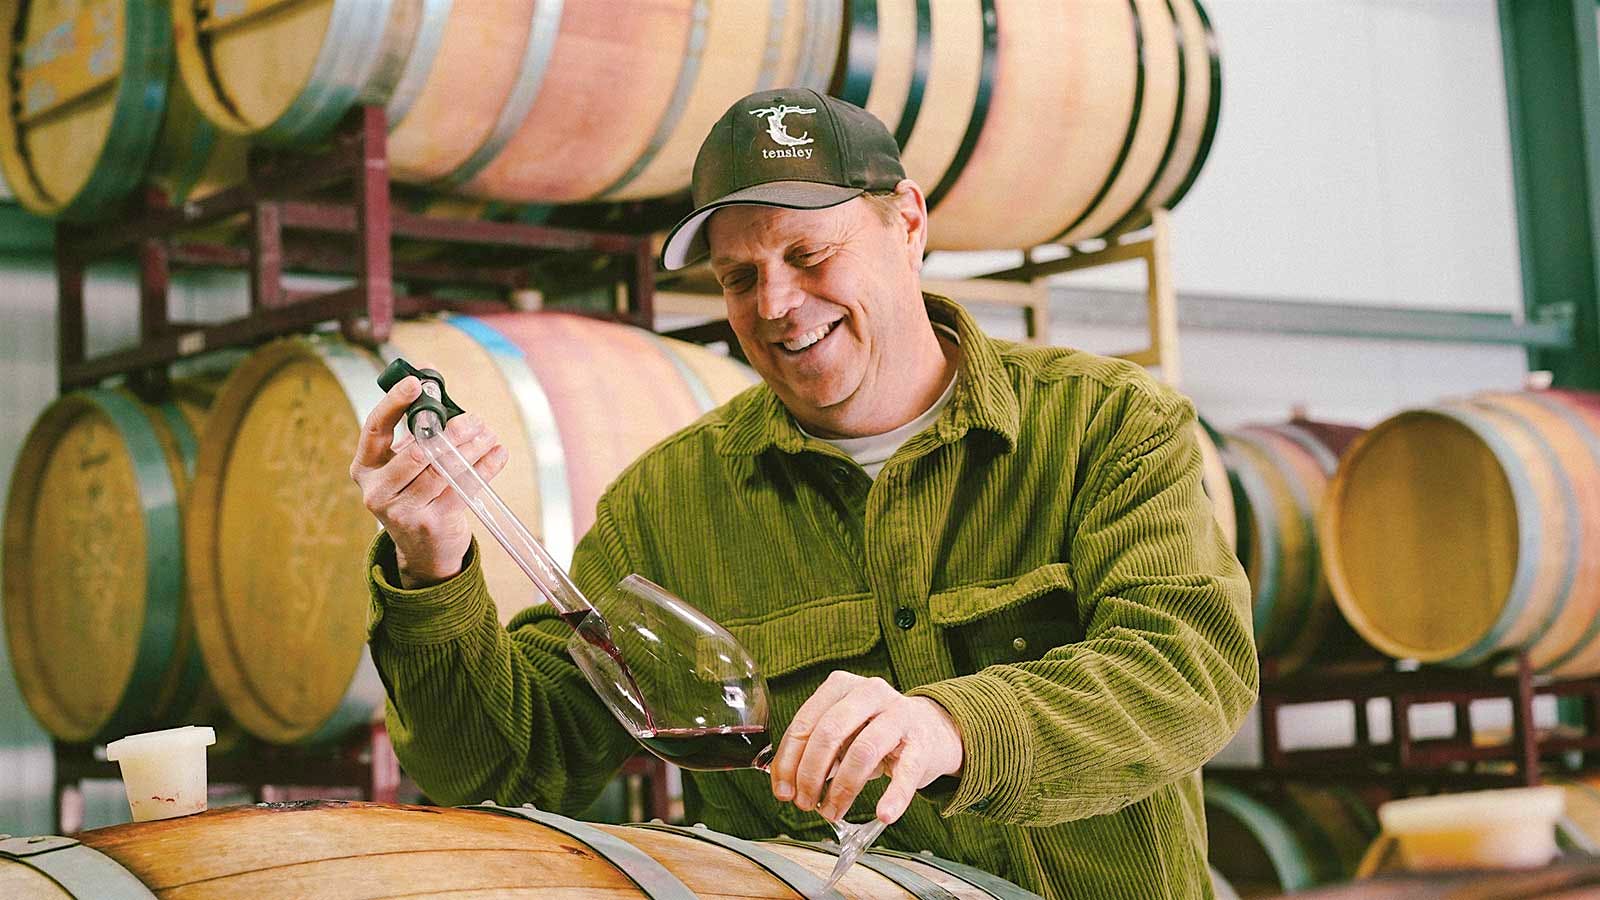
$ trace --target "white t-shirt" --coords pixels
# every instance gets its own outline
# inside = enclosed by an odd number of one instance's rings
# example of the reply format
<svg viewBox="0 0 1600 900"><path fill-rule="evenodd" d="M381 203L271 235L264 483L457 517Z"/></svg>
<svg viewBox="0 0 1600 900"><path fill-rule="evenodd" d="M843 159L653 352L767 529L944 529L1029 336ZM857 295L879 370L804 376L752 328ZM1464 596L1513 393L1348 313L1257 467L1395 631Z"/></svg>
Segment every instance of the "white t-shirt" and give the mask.
<svg viewBox="0 0 1600 900"><path fill-rule="evenodd" d="M934 423L953 395L957 379L953 376L940 396L928 409L908 423L885 433L863 437L830 439L818 438L841 449L866 471L869 477L875 480L890 457L908 440Z"/></svg>

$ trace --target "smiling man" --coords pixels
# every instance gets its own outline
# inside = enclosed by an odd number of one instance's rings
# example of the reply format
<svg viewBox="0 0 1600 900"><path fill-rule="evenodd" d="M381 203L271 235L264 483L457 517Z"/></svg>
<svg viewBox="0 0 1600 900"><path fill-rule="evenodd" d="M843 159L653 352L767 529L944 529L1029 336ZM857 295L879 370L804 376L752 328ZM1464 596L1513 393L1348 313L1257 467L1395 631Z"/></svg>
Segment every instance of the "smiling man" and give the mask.
<svg viewBox="0 0 1600 900"><path fill-rule="evenodd" d="M741 348L764 381L650 451L609 487L573 562L576 582L592 593L638 571L722 621L755 655L770 680L773 732L783 735L770 770L685 774L688 817L741 836L831 837L822 817L892 822L880 844L931 852L994 872L1049 897L1210 897L1198 767L1227 741L1257 694L1246 580L1214 523L1201 484L1193 405L1131 364L1066 349L1025 347L988 338L958 304L919 290L929 224L923 191L904 175L892 136L866 111L807 90L750 95L725 112L703 144L693 172L695 211L668 236L662 262L674 269L708 256ZM449 802L484 798L580 811L637 744L617 725L564 654L565 628L546 607L498 628L459 502L408 453L389 451L387 436L417 387L398 385L373 413L351 471L386 530L373 549L373 654L390 692L390 729L405 767L433 797ZM505 463L491 433L458 418L450 433L488 476Z"/></svg>

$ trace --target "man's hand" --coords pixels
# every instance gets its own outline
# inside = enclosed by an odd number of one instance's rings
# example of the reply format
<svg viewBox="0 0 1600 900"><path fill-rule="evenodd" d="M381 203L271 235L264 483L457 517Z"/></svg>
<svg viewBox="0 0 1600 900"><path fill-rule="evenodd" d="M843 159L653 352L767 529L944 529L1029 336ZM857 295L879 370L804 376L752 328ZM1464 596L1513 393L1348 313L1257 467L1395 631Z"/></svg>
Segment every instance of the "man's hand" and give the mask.
<svg viewBox="0 0 1600 900"><path fill-rule="evenodd" d="M900 819L917 791L943 775L959 775L965 758L960 732L947 710L928 698L904 696L881 678L867 678L836 670L798 710L783 736L770 769L775 798L811 810L822 795L825 782L829 782L826 800L816 811L831 822L843 816L867 782L886 773L892 779L877 805L876 818L888 824Z"/></svg>
<svg viewBox="0 0 1600 900"><path fill-rule="evenodd" d="M363 427L349 473L361 489L364 503L393 539L402 586L408 588L437 583L458 574L472 538L464 502L437 471L428 465L426 456L409 435L395 444L392 433L412 401L422 392L418 379L410 375L392 388L372 410ZM477 417L470 414L455 416L447 425L444 433L485 480L493 478L506 464L509 454Z"/></svg>

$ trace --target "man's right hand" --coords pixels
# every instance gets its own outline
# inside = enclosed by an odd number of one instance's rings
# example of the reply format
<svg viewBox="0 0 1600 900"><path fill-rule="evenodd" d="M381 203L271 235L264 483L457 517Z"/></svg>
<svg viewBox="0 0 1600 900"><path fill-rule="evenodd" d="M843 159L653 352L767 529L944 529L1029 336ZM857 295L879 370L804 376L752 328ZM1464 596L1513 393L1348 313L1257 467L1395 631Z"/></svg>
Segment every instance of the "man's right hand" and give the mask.
<svg viewBox="0 0 1600 900"><path fill-rule="evenodd" d="M393 430L422 389L417 378L409 376L390 389L365 420L349 473L361 490L365 507L375 515L395 544L401 587L412 588L435 584L460 573L472 536L465 503L438 472L428 465L426 456L409 435L395 443ZM504 468L509 454L478 417L468 414L455 416L446 426L445 434L485 480L491 479Z"/></svg>

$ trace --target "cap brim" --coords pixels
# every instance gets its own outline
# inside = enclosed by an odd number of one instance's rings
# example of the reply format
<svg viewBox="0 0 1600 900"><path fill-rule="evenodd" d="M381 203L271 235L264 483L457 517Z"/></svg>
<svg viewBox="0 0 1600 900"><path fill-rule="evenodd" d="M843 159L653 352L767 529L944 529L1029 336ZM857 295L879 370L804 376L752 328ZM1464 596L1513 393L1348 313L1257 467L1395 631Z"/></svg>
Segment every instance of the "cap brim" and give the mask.
<svg viewBox="0 0 1600 900"><path fill-rule="evenodd" d="M703 225L715 211L724 207L738 205L757 205L806 210L824 209L846 202L864 193L864 188L799 181L779 181L759 184L731 193L698 208L675 225L669 233L662 250L662 267L668 271L679 269L699 260L709 252Z"/></svg>

